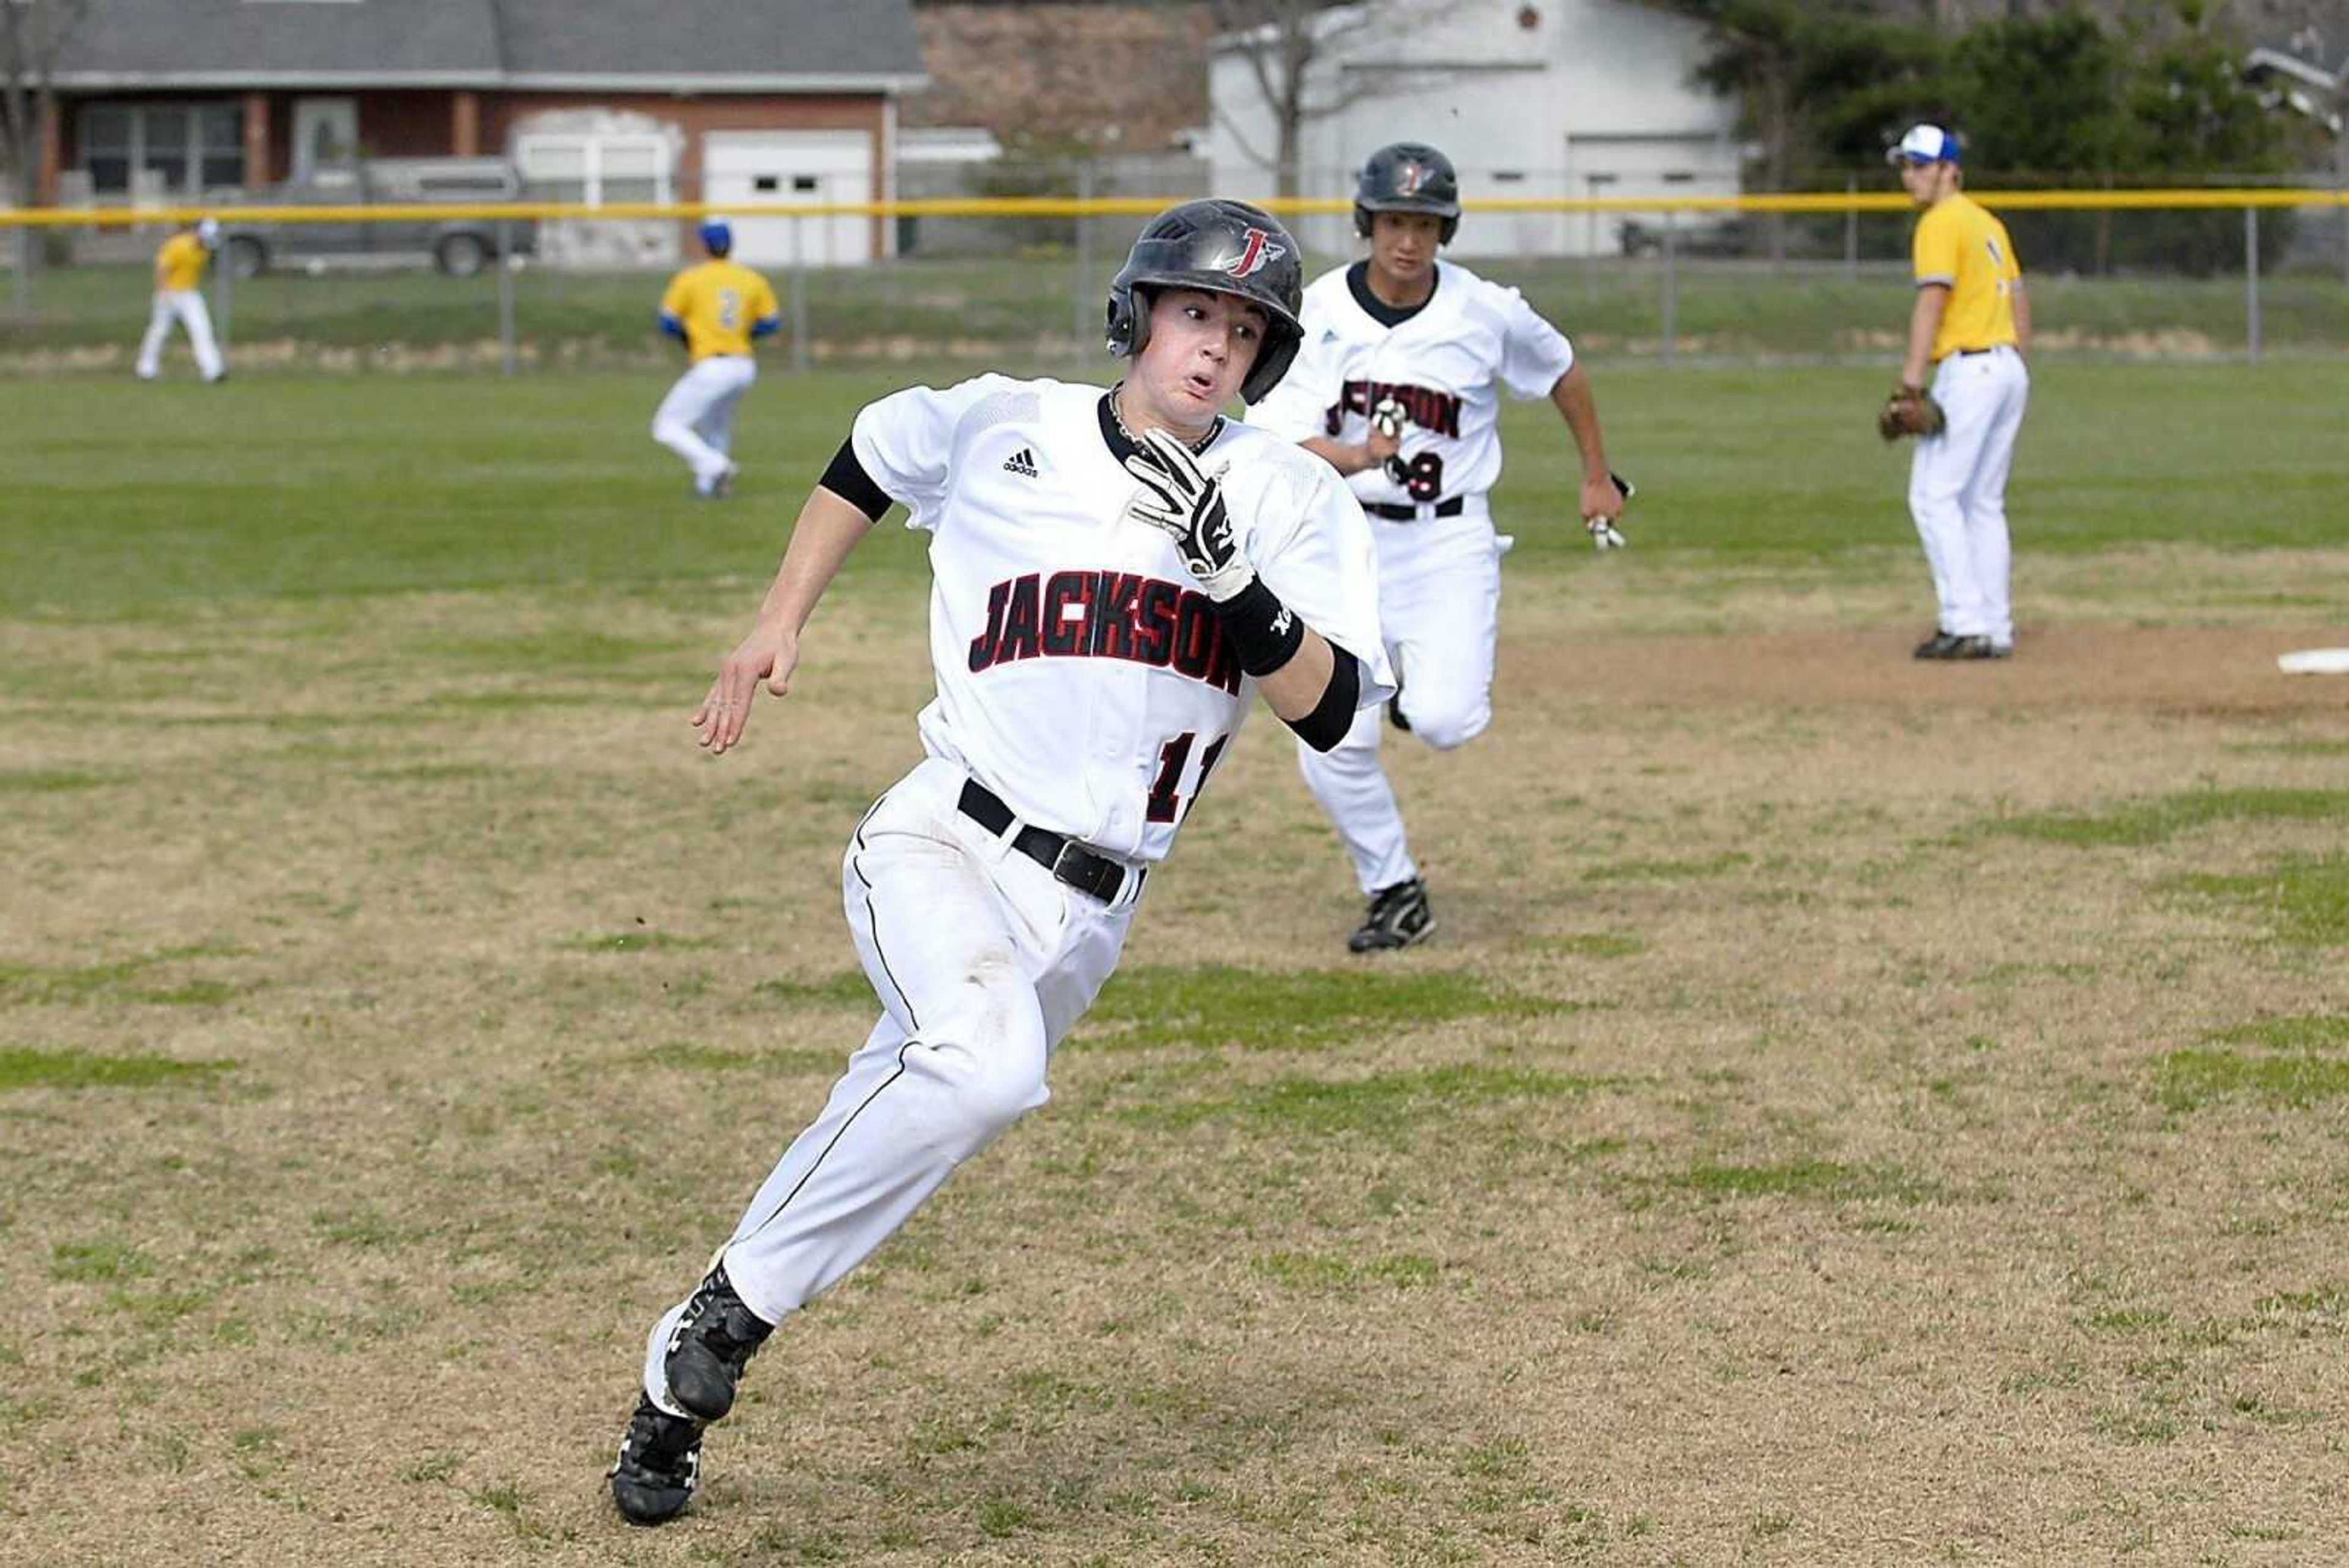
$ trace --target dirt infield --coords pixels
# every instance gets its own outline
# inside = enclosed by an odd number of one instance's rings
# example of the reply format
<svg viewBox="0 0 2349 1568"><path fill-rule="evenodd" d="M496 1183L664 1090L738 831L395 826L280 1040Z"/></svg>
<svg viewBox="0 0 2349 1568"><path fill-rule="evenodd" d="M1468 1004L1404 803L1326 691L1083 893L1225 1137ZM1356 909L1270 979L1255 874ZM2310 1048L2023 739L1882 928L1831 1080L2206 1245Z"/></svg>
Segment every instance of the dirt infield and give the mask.
<svg viewBox="0 0 2349 1568"><path fill-rule="evenodd" d="M2025 634L2012 659L1957 665L1923 663L1908 657L1914 637L1880 630L1591 639L1549 645L1543 654L1557 674L1631 702L2060 710L2123 710L2213 716L2339 713L2349 707L2349 678L2282 675L2275 656L2294 649L2337 645L2349 628L2313 626L2302 630L2231 627L2125 628L2091 625L2045 627Z"/></svg>
<svg viewBox="0 0 2349 1568"><path fill-rule="evenodd" d="M1917 573L1565 569L1513 577L1495 731L1455 755L1398 741L1392 758L1444 927L1433 943L1372 966L1341 950L1361 903L1279 731L1257 716L1150 890L1124 967L1053 1068L1052 1097L759 1359L688 1517L653 1535L619 1526L601 1489L648 1321L687 1284L870 1019L835 898L841 846L861 810L912 758L922 598L904 579L854 586L817 630L791 703L764 702L745 751L715 765L693 752L683 720L750 586L413 594L243 603L126 622L10 621L0 786L13 855L0 975L0 1562L178 1563L2331 1563L2349 1554L2337 1434L2349 1427L2349 681L2277 674L2277 651L2342 639L2322 607L2275 607L2322 556L2194 576L2171 557L2047 563L2013 660L1920 667L1902 627ZM2161 627L2090 590L2128 571L2190 584Z"/></svg>

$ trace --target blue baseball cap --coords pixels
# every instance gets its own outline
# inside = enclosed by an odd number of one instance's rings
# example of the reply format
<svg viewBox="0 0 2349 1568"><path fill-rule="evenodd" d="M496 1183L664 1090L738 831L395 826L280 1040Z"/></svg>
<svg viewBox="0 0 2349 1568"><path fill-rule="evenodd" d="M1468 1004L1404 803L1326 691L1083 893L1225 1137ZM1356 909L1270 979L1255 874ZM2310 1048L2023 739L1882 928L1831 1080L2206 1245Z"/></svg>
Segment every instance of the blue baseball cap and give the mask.
<svg viewBox="0 0 2349 1568"><path fill-rule="evenodd" d="M1888 161L1893 163L1924 164L1937 162L1961 162L1960 140L1952 133L1938 126L1928 123L1920 123L1911 127L1887 154Z"/></svg>
<svg viewBox="0 0 2349 1568"><path fill-rule="evenodd" d="M712 219L703 223L697 231L701 243L713 254L722 255L730 252L734 239L730 225L723 220Z"/></svg>

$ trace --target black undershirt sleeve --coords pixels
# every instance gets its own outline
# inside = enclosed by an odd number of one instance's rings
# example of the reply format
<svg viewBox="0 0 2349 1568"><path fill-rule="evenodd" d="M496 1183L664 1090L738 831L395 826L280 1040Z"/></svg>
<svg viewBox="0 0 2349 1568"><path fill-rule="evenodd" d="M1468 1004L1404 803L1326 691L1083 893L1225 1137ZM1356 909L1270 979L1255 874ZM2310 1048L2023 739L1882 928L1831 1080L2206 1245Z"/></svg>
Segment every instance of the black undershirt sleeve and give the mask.
<svg viewBox="0 0 2349 1568"><path fill-rule="evenodd" d="M1305 742L1318 752L1327 753L1335 747L1351 727L1360 701L1361 674L1359 662L1345 649L1332 643L1333 667L1330 681L1315 708L1301 719L1286 722Z"/></svg>
<svg viewBox="0 0 2349 1568"><path fill-rule="evenodd" d="M892 506L892 500L869 475L854 452L852 440L843 440L819 483L858 508L872 521L877 522Z"/></svg>

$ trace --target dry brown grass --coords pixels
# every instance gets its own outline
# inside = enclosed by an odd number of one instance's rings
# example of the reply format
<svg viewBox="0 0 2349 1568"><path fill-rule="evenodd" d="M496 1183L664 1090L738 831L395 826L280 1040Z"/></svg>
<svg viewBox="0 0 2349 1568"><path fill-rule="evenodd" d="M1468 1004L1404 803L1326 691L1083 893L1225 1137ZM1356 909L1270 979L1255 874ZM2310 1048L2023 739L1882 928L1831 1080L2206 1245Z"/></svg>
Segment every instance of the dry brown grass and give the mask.
<svg viewBox="0 0 2349 1568"><path fill-rule="evenodd" d="M766 711L745 753L713 767L692 752L682 714L754 593L427 597L261 607L152 629L11 623L1 793L10 843L0 1063L143 1057L233 1065L160 1083L1 1086L0 1559L11 1563L2319 1563L2349 1553L2341 1433L2349 1429L2349 1119L2336 1093L2349 981L2323 917L2349 805L2342 683L2276 677L2271 655L2343 624L2342 558L2146 554L2035 573L2023 656L2000 667L1919 669L1905 659L1914 562L1885 585L1576 572L1512 578L1499 725L1464 756L1394 755L1444 930L1381 975L1466 978L1506 1004L1291 1048L1200 1036L1138 1047L1098 1028L1063 1054L1054 1096L758 1362L693 1514L657 1534L619 1526L602 1490L646 1323L683 1288L864 1027L835 896L839 846L864 802L912 759L919 595L863 600L858 638L820 637L791 717ZM1153 891L1119 983L1157 999L1202 963L1346 978L1351 886L1272 725L1259 717ZM2174 585L2159 628L2111 607L2157 576ZM2324 593L2296 632L2261 604ZM2137 841L2095 840L2133 809Z"/></svg>

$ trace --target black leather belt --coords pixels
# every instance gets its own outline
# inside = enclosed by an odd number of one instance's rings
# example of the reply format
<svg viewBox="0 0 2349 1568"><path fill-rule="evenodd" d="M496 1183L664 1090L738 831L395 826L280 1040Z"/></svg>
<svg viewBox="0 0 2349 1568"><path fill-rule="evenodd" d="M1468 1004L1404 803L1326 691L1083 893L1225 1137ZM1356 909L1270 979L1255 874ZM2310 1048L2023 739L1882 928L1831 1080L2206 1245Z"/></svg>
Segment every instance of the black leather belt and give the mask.
<svg viewBox="0 0 2349 1568"><path fill-rule="evenodd" d="M1417 520L1422 514L1419 506L1393 504L1365 504L1362 508L1367 514L1386 520L1400 521ZM1460 515L1464 510L1464 498L1457 496L1434 504L1432 514L1436 517L1447 517Z"/></svg>
<svg viewBox="0 0 2349 1568"><path fill-rule="evenodd" d="M1011 846L1048 868L1058 880L1104 903L1113 901L1123 886L1127 871L1120 863L1095 854L1075 841L1033 826L1020 825ZM1007 804L977 780L967 780L959 794L959 810L999 838L1018 821Z"/></svg>
<svg viewBox="0 0 2349 1568"><path fill-rule="evenodd" d="M1991 346L1978 348L1963 348L1954 351L1960 357L1974 357L1995 352L2000 346Z"/></svg>

